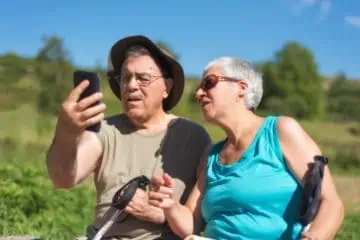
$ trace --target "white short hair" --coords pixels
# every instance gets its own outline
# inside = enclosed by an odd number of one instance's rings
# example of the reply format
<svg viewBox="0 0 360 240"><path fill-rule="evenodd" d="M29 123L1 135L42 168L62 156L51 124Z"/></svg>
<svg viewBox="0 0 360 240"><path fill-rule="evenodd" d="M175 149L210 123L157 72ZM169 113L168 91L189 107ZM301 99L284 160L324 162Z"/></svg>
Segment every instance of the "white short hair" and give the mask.
<svg viewBox="0 0 360 240"><path fill-rule="evenodd" d="M215 67L220 69L224 76L245 81L248 85L248 89L246 93L244 98L246 107L251 110L255 110L259 105L263 95L263 85L262 74L254 69L251 64L238 58L234 57L220 57L208 63L204 70L204 73L211 68Z"/></svg>

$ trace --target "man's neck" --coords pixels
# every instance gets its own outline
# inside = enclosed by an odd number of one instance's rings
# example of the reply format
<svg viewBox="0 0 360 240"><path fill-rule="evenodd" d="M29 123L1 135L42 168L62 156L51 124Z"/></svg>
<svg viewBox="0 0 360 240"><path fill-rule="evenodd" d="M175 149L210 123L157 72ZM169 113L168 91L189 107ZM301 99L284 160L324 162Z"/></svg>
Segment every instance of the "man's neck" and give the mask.
<svg viewBox="0 0 360 240"><path fill-rule="evenodd" d="M139 120L135 119L131 119L129 120L133 123L137 130L137 132L143 135L151 135L156 134L163 131L167 128L169 124L172 119L176 118L175 116L171 114L167 114L167 113L163 111L159 113L144 121Z"/></svg>

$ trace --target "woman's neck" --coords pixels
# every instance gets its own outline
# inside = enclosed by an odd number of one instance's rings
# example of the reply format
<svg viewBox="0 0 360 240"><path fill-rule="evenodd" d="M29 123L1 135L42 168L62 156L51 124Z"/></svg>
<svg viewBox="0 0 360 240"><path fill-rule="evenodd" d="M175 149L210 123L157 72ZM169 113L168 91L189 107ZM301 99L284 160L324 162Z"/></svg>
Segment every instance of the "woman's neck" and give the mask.
<svg viewBox="0 0 360 240"><path fill-rule="evenodd" d="M223 128L226 133L227 137L227 144L233 145L236 148L242 148L247 146L249 138L257 131L263 120L263 117L258 116L250 110L246 110L244 111L239 111L239 114L233 114L234 112L225 116L218 124Z"/></svg>

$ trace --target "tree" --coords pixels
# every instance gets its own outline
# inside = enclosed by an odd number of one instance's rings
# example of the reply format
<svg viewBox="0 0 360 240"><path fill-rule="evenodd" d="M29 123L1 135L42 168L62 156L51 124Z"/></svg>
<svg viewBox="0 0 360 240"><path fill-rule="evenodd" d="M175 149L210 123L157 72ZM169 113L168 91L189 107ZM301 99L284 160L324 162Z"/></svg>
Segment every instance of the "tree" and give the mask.
<svg viewBox="0 0 360 240"><path fill-rule="evenodd" d="M318 73L317 65L310 50L296 42L289 42L283 46L283 48L276 52L274 60L269 61L258 65L263 72L264 84L264 97L262 105L260 107L266 110L269 99L277 98L283 102L283 106L282 109L288 109L288 114L301 118L314 118L323 116L324 112L324 95L322 85L322 81ZM277 114L283 114L285 111L275 112ZM271 104L274 104L273 99Z"/></svg>
<svg viewBox="0 0 360 240"><path fill-rule="evenodd" d="M356 81L352 81L347 79L346 75L343 73L339 73L335 78L331 84L328 92L327 93L327 109L331 117L336 120L341 120L360 121L360 83Z"/></svg>
<svg viewBox="0 0 360 240"><path fill-rule="evenodd" d="M63 40L56 36L52 36L50 37L43 37L44 45L40 49L36 57L37 61L36 73L40 82L41 88L40 92L39 92L37 105L39 112L46 114L57 115L60 103L63 101L70 90L72 81L71 82L72 76L73 68L70 62L68 50L65 48Z"/></svg>
<svg viewBox="0 0 360 240"><path fill-rule="evenodd" d="M29 89L29 84L25 77L30 77L32 73L32 69L34 64L34 59L20 56L15 53L9 52L0 57L0 109L4 110L8 110L16 108L22 104L27 103L33 100L33 96L36 94L34 89ZM23 78L26 83L27 87L25 90L21 85L21 81Z"/></svg>
<svg viewBox="0 0 360 240"><path fill-rule="evenodd" d="M27 58L22 57L14 53L9 52L4 55L0 57L0 86L6 87L14 85L26 74L31 67L33 63L33 59Z"/></svg>
<svg viewBox="0 0 360 240"><path fill-rule="evenodd" d="M352 91L351 90L351 88L349 88L349 84L347 84L347 78L345 74L346 73L341 72L337 74L337 75L331 84L329 90L327 94L329 98L336 98L340 96L345 94L345 95Z"/></svg>
<svg viewBox="0 0 360 240"><path fill-rule="evenodd" d="M45 62L70 62L70 55L68 50L64 47L64 43L62 39L57 36L43 36L42 39L44 45L43 46L39 51L36 58L38 61Z"/></svg>

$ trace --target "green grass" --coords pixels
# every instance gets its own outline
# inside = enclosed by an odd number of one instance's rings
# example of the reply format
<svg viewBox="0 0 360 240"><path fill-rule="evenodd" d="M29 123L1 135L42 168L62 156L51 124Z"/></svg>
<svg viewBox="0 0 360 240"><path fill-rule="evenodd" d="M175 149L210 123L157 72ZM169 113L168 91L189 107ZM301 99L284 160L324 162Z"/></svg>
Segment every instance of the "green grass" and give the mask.
<svg viewBox="0 0 360 240"><path fill-rule="evenodd" d="M73 239L77 236L84 235L85 227L92 222L95 199L95 194L93 190L87 187L80 186L68 191L63 191L54 189L50 182L43 165L37 166L33 166L21 164L14 162L0 163L0 174L1 178L0 185L0 235L4 236L19 235L29 235L38 236L44 239L51 239L64 240Z"/></svg>
<svg viewBox="0 0 360 240"><path fill-rule="evenodd" d="M92 214L95 197L92 185L85 184L70 191L61 191L55 190L49 181L45 168L45 155L47 148L51 142L57 118L40 115L35 108L37 86L32 87L28 79L23 79L13 89L13 95L0 91L0 215L0 235L32 234L41 236L45 239L71 239L83 233L85 227L92 219ZM318 144L325 154L330 156L330 167L334 175L336 185L343 200L347 211L344 223L336 239L360 239L360 233L357 227L360 223L360 193L357 189L360 184L360 153L356 148L360 143L360 136L352 134L350 129L359 127L359 123L344 123L305 121L300 121L301 125ZM173 112L203 124L211 136L214 143L226 137L224 133L220 128L204 122L199 107L187 103L188 96L197 83L192 81L185 90L186 94ZM118 114L121 110L121 105L105 83L103 89L107 106L106 115ZM16 105L14 96L25 93L24 87L31 89Z"/></svg>
<svg viewBox="0 0 360 240"><path fill-rule="evenodd" d="M360 227L359 229L360 223L360 213L350 213L345 216L344 222L342 226L335 239L338 240L356 240L360 239Z"/></svg>
<svg viewBox="0 0 360 240"><path fill-rule="evenodd" d="M85 185L77 187L71 190L65 191L54 189L49 180L44 165L38 165L24 164L25 159L22 159L18 162L14 161L0 162L0 235L4 236L15 235L32 235L39 236L43 239L47 239L68 240L84 234L85 228L93 220L93 212L95 201L95 193L93 189ZM360 211L348 211L343 224L336 238L339 240L360 239L360 231L358 227L360 223ZM29 161L33 160L28 158Z"/></svg>
<svg viewBox="0 0 360 240"><path fill-rule="evenodd" d="M360 136L352 134L350 130L353 129L360 128L359 123L354 122L346 123L323 122L309 121L301 121L301 124L308 133L312 137L319 143L324 151L330 153L330 155L333 155L335 150L340 148L352 146L360 144Z"/></svg>
<svg viewBox="0 0 360 240"><path fill-rule="evenodd" d="M336 173L343 173L358 174L360 169L360 151L356 148L360 143L360 136L352 134L350 130L359 127L359 123L341 123L327 122L305 121L300 121L301 124L311 137L318 143L324 154L330 158L330 166ZM56 117L46 117L39 114L34 107L34 102L29 102L19 106L12 110L7 110L0 112L0 126L6 126L1 129L0 134L0 141L6 139L8 141L15 140L16 144L24 146L29 145L49 145L51 141L56 122ZM190 105L182 102L172 112L194 120L201 124L203 124L211 136L213 142L217 142L225 137L224 132L218 127L204 122L199 107ZM109 89L105 89L106 95L105 102L107 105L106 114L107 116L119 113L121 110L121 104L111 93Z"/></svg>

